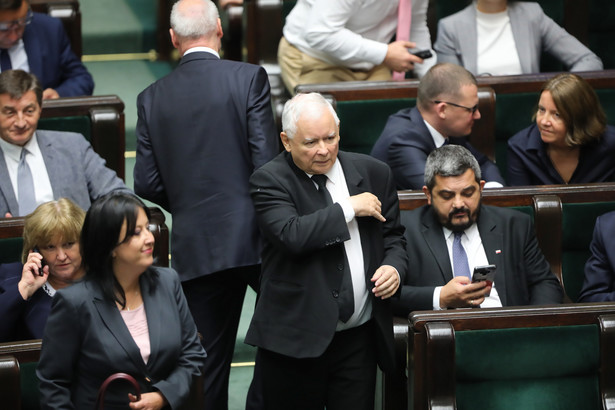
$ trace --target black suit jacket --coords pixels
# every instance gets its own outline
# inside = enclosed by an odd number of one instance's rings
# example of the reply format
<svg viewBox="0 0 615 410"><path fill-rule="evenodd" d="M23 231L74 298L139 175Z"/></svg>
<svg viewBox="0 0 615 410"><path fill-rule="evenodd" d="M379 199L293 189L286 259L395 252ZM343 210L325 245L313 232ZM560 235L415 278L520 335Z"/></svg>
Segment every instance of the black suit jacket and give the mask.
<svg viewBox="0 0 615 410"><path fill-rule="evenodd" d="M173 409L178 408L188 397L193 378L199 376L206 355L201 345L176 272L166 268L153 268L159 273L155 287L142 276L140 280L149 333L151 353L147 364L143 361L140 351L123 320L115 302L107 300L97 285L86 280L60 290L55 295L45 331L37 373L40 383L41 409L94 409L98 388L109 375L118 372L129 373L139 382L142 392L161 391ZM107 392L106 401L110 408L127 408L128 385L120 382L112 384Z"/></svg>
<svg viewBox="0 0 615 410"><path fill-rule="evenodd" d="M289 153L284 152L254 173L251 179L251 194L256 208L258 224L265 236L260 294L252 321L246 336L246 342L277 353L297 358L319 357L324 352L334 336L339 315L337 302L334 295L341 283L343 273L337 267L344 264L344 243L350 236L341 206L336 203L327 207L322 201L314 184L306 174L295 166ZM399 206L391 171L385 164L361 154L339 152L338 159L343 168L350 196L369 191L382 201L382 213L387 220L383 223L373 218L357 218L361 239L367 287L370 291L373 287L370 279L378 267L385 264L395 267L403 279L407 264L402 227L399 222ZM392 369L393 338L390 300L375 299L370 292L379 351L379 364L385 370Z"/></svg>
<svg viewBox="0 0 615 410"><path fill-rule="evenodd" d="M400 110L389 117L382 133L372 149L371 155L387 163L392 169L398 189L421 189L424 185L424 176L426 159L431 152L436 149L433 139L417 107ZM498 182L504 185L504 180L495 164L471 145L465 137L454 138L450 136L449 143L464 146L474 155L481 166L482 180Z"/></svg>
<svg viewBox="0 0 615 410"><path fill-rule="evenodd" d="M274 125L267 74L262 67L244 63L222 60L207 52L194 52L184 56L175 70L146 89L138 96L137 149L134 173L134 186L136 194L167 209L173 216L172 242L172 263L183 281L231 268L260 264L261 241L256 224L253 206L249 196L249 178L253 171L274 157L279 151L279 138Z"/></svg>
<svg viewBox="0 0 615 410"><path fill-rule="evenodd" d="M481 206L477 225L489 264L496 264L495 286L503 306L511 306L561 303L563 296L562 287L539 249L530 217L518 211L490 206ZM415 210L402 213L402 223L406 228L406 234L409 263L410 267L399 300L394 301L395 313L404 316L415 310L433 310L432 298L436 286L443 286L453 278L450 259L441 225L435 215L431 206L426 205Z"/></svg>
<svg viewBox="0 0 615 410"><path fill-rule="evenodd" d="M578 298L578 302L594 302L615 301L615 242L612 235L615 231L615 212L609 212L597 218L590 247L591 255L585 265L585 273L583 286Z"/></svg>

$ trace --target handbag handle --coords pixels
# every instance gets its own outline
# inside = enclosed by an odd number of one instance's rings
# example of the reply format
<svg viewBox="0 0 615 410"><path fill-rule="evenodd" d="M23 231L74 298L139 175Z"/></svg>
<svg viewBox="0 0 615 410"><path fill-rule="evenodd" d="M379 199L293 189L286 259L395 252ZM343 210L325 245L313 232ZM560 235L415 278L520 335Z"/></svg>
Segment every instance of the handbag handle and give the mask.
<svg viewBox="0 0 615 410"><path fill-rule="evenodd" d="M104 398L107 388L113 381L122 379L128 381L134 387L137 400L140 400L141 396L141 390L139 385L135 378L128 374L124 373L114 373L107 378L101 385L98 392L96 410L104 410Z"/></svg>

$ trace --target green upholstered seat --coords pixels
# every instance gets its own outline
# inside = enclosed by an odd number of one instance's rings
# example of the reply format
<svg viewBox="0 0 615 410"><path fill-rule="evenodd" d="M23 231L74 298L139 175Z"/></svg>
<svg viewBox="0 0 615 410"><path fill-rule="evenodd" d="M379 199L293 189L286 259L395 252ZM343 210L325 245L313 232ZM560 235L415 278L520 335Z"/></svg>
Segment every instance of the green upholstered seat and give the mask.
<svg viewBox="0 0 615 410"><path fill-rule="evenodd" d="M563 219L562 223L563 229L562 252L562 272L563 280L567 295L571 298L572 301L576 301L580 292L583 283L584 275L584 266L590 255L589 246L592 238L595 221L598 216L610 211L615 210L615 202L597 202L593 203L565 203L562 205L563 209Z"/></svg>
<svg viewBox="0 0 615 410"><path fill-rule="evenodd" d="M488 410L537 409L591 409L600 408L599 378L600 352L598 325L578 325L576 326L498 329L463 331L455 331L456 395L458 409Z"/></svg>
<svg viewBox="0 0 615 410"><path fill-rule="evenodd" d="M0 239L0 264L21 261L21 257L23 245L23 240L20 236L16 238L6 238Z"/></svg>
<svg viewBox="0 0 615 410"><path fill-rule="evenodd" d="M21 394L22 410L36 410L40 409L40 395L38 385L38 379L35 373L38 362L28 362L26 363L20 363Z"/></svg>
<svg viewBox="0 0 615 410"><path fill-rule="evenodd" d="M387 121L389 116L402 109L415 106L416 100L412 98L407 98L403 99L377 100L341 101L337 102L336 111L340 120L340 150L369 154L374 144L380 135Z"/></svg>
<svg viewBox="0 0 615 410"><path fill-rule="evenodd" d="M90 118L86 116L73 116L69 117L40 118L37 129L47 130L62 131L74 132L82 134L89 141L91 141L91 132L92 126Z"/></svg>

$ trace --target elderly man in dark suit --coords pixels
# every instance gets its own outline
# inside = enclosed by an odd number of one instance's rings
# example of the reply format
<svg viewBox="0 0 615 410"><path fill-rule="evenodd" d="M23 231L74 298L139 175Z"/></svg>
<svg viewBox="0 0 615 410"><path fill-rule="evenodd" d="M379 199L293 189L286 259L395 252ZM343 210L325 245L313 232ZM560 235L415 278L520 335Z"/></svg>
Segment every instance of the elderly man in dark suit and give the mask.
<svg viewBox="0 0 615 410"><path fill-rule="evenodd" d="M171 39L182 57L175 70L146 89L138 96L137 153L134 171L135 190L137 194L162 206L173 214L172 262L182 281L187 300L208 354L204 372L206 409L225 409L228 405L228 382L236 335L247 284L257 287L260 270L260 253L262 246L249 193L248 180L253 171L275 156L279 149L270 101L270 88L265 70L258 66L220 59L218 53L222 31L216 7L210 0L181 0L174 5L171 15Z"/></svg>
<svg viewBox="0 0 615 410"><path fill-rule="evenodd" d="M0 0L0 67L2 71L9 69L22 69L37 75L44 89L43 94L44 99L72 96L91 95L94 88L94 83L92 77L80 60L74 53L71 47L69 39L60 20L44 14L32 13L28 0Z"/></svg>
<svg viewBox="0 0 615 410"><path fill-rule="evenodd" d="M579 302L594 302L615 301L615 242L611 236L615 231L615 212L609 212L597 218L595 225L592 241L590 247L591 255L585 266L585 274L583 286L578 299Z"/></svg>
<svg viewBox="0 0 615 410"><path fill-rule="evenodd" d="M250 179L252 197L256 210L258 223L265 237L260 295L245 342L258 346L256 370L263 384L262 390L265 409L373 409L376 368L376 362L385 370L391 369L393 348L392 317L388 299L396 293L407 264L402 227L399 222L398 200L391 171L386 164L361 154L339 152L339 120L330 104L320 94L300 94L285 104L281 137L285 151L255 172Z"/></svg>
<svg viewBox="0 0 615 410"><path fill-rule="evenodd" d="M466 137L471 133L474 122L480 119L480 112L478 106L477 82L473 75L462 67L450 63L434 65L421 80L418 88L417 107L404 109L390 116L379 138L374 145L371 155L387 163L392 169L398 189L422 189L426 157L435 149L445 144L456 144L468 148L479 162L483 176L487 183L486 187L498 187L504 185L504 180L495 164L469 144Z"/></svg>
<svg viewBox="0 0 615 410"><path fill-rule="evenodd" d="M478 162L468 150L458 145L447 145L433 151L427 159L425 170L425 185L423 189L429 204L402 215L402 222L406 229L408 256L411 268L402 287L400 299L394 302L396 314L407 316L411 311L465 307L493 307L561 303L564 291L538 246L530 217L518 211L505 208L481 205L481 196L484 184ZM471 283L474 267L492 264L497 268L492 284L486 281Z"/></svg>

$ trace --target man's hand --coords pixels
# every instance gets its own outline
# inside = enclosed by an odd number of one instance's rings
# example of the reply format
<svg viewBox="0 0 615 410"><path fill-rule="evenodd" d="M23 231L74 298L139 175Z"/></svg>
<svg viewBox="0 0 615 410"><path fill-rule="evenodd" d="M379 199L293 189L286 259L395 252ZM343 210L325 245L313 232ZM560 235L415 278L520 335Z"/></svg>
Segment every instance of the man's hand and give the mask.
<svg viewBox="0 0 615 410"><path fill-rule="evenodd" d="M415 43L406 41L394 41L396 42L389 43L387 53L383 63L393 71L402 72L406 72L412 70L414 67L414 63L421 63L424 61L407 50L415 47Z"/></svg>
<svg viewBox="0 0 615 410"><path fill-rule="evenodd" d="M440 294L440 308L447 308L472 307L477 307L485 300L485 296L491 291L491 285L488 286L486 281L471 283L470 279L466 277L455 277L442 288Z"/></svg>
<svg viewBox="0 0 615 410"><path fill-rule="evenodd" d="M7 218L11 218L12 216L12 214L10 212L6 212L4 217Z"/></svg>
<svg viewBox="0 0 615 410"><path fill-rule="evenodd" d="M372 290L376 297L379 297L383 299L389 298L395 294L399 286L399 275L396 269L389 265L381 265L376 271L370 280L375 283L375 287Z"/></svg>
<svg viewBox="0 0 615 410"><path fill-rule="evenodd" d="M163 395L159 392L141 393L141 399L137 401L137 397L133 394L129 394L129 405L130 409L147 410L158 410L167 404L167 402Z"/></svg>
<svg viewBox="0 0 615 410"><path fill-rule="evenodd" d="M50 99L55 99L60 98L59 94L58 93L55 89L49 88L48 88L43 91L43 95L42 96L43 100Z"/></svg>
<svg viewBox="0 0 615 410"><path fill-rule="evenodd" d="M385 222L386 220L381 213L381 203L376 196L368 192L364 192L364 193L352 196L349 199L352 207L355 213L355 217L371 216L381 221L381 222Z"/></svg>

